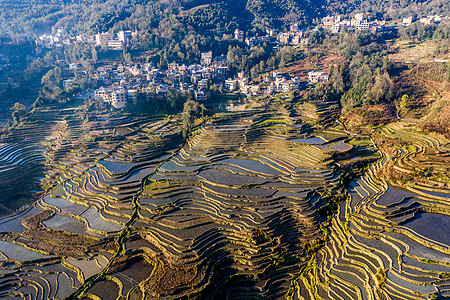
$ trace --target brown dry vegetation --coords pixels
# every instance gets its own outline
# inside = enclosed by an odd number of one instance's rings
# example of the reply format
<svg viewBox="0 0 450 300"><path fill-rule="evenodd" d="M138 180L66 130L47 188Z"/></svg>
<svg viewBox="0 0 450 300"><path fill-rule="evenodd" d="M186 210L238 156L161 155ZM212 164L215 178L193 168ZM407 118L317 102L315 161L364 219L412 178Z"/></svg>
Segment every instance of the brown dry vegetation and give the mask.
<svg viewBox="0 0 450 300"><path fill-rule="evenodd" d="M433 132L448 136L448 131L444 128L450 126L450 85L446 77L446 69L444 63L428 63L426 64L420 63L410 68L402 71L396 79L395 84L400 96L406 97L406 101L400 99L396 102L399 110L399 117L407 119L418 119L422 123L427 125L422 126L422 130L426 132Z"/></svg>
<svg viewBox="0 0 450 300"><path fill-rule="evenodd" d="M289 64L284 68L274 70L274 72L281 72L293 76L297 76L303 81L308 81L308 72L315 70L319 70L328 73L329 69L334 65L338 66L346 63L347 62L345 58L341 56L334 54L329 54L319 58L319 56L314 56L294 62ZM262 80L262 77L257 77L254 81L258 82Z"/></svg>
<svg viewBox="0 0 450 300"><path fill-rule="evenodd" d="M106 238L101 240L87 236L78 234L74 234L59 230L49 230L42 225L42 222L53 216L54 212L50 210L46 210L24 220L23 225L28 229L23 233L18 233L12 232L5 234L1 237L1 240L12 242L25 245L30 248L35 249L43 253L50 255L67 255L71 256L78 255L85 255L86 253L98 251L114 251L116 248L115 238Z"/></svg>
<svg viewBox="0 0 450 300"><path fill-rule="evenodd" d="M44 228L42 222L51 218L54 214L55 213L51 210L45 210L37 214L26 219L22 222L23 226L29 230L38 229Z"/></svg>
<svg viewBox="0 0 450 300"><path fill-rule="evenodd" d="M396 119L396 109L394 105L384 104L377 105L366 105L362 107L358 107L353 109L348 112L342 117L342 121L348 129L357 130L359 126L364 126L368 125L375 126L383 125L391 122Z"/></svg>
<svg viewBox="0 0 450 300"><path fill-rule="evenodd" d="M391 138L381 135L374 135L373 140L377 146L388 158L388 162L381 167L377 172L377 177L383 179L396 186L405 186L408 182L421 183L425 185L440 188L447 187L449 179L445 166L450 165L450 158L447 152L438 150L431 147L420 147L415 151L408 154L404 157L395 157L396 150L410 144L400 140ZM402 160L402 167L398 168L399 163L396 160ZM409 168L404 168L405 164Z"/></svg>
<svg viewBox="0 0 450 300"><path fill-rule="evenodd" d="M175 266L164 260L159 261L160 264L152 275L149 281L145 283L144 288L146 295L146 299L160 299L158 295L167 295L174 294L179 291L198 285L204 278L205 272L196 268L198 267L180 266Z"/></svg>
<svg viewBox="0 0 450 300"><path fill-rule="evenodd" d="M329 54L322 57L314 56L304 60L299 61L289 65L285 68L278 70L281 72L290 74L293 76L299 76L302 80L307 80L308 72L314 69L323 71L327 73L331 67L331 66L336 65L341 65L346 63L346 59L341 56L333 54Z"/></svg>
<svg viewBox="0 0 450 300"><path fill-rule="evenodd" d="M411 63L424 62L429 63L435 60L445 60L450 58L450 54L439 55L435 57L435 52L439 45L435 40L433 40L417 44L411 41L399 41L395 43L391 49L392 53L388 57L390 60L405 63Z"/></svg>

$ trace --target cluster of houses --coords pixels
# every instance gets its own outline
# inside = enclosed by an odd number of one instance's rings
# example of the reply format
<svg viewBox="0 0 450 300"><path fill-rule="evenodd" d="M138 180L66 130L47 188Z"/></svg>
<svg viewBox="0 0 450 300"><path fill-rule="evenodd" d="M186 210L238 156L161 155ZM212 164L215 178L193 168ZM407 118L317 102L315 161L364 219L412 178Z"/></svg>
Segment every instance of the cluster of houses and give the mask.
<svg viewBox="0 0 450 300"><path fill-rule="evenodd" d="M363 13L358 13L351 19L343 19L339 16L328 16L323 18L321 26L325 29L330 31L333 33L337 33L344 28L360 30L378 30L383 28L387 23L383 20L376 20L370 21L365 17Z"/></svg>
<svg viewBox="0 0 450 300"><path fill-rule="evenodd" d="M226 58L224 55L217 57L213 57L211 51L202 54L201 64L184 65L174 62L169 64L166 70L154 68L152 64L119 66L115 68L109 67L104 67L98 68L90 79L92 86L101 86L95 92L95 98L109 103L116 108L121 108L125 106L128 101L135 101L140 97L145 97L149 92L159 98L165 97L169 89L180 92L188 92L199 102L205 101L211 96L208 87L213 82L220 86L225 80L227 73Z"/></svg>
<svg viewBox="0 0 450 300"><path fill-rule="evenodd" d="M307 44L309 39L304 36L304 32L300 28L298 24L292 24L288 32L282 32L278 33L275 29L271 28L266 28L266 35L262 36L258 36L246 37L244 31L237 29L234 32L234 38L240 42L245 42L246 45L250 47L266 42L270 42L285 45L292 45Z"/></svg>
<svg viewBox="0 0 450 300"><path fill-rule="evenodd" d="M40 36L36 41L36 46L46 48L48 49L59 48L72 43L79 42L95 44L99 46L107 47L110 50L122 50L124 44L128 43L133 37L137 36L138 32L137 31L125 30L127 31L122 30L118 32L115 39L110 33L106 32L99 33L93 36L85 35L80 35L68 37L64 34L64 29L59 28L55 34L45 34Z"/></svg>
<svg viewBox="0 0 450 300"><path fill-rule="evenodd" d="M435 15L433 16L429 16L418 19L420 20L418 21L426 25L437 24L441 23L441 22L443 19L448 20L448 17L443 18L443 17L439 15Z"/></svg>
<svg viewBox="0 0 450 300"><path fill-rule="evenodd" d="M239 90L243 94L248 96L269 95L280 92L287 92L291 90L296 90L300 89L301 82L299 77L290 77L289 75L285 75L279 72L273 72L269 75L263 76L263 82L250 84L248 76L245 72L239 72L237 78L231 79L227 79L225 82L225 90L228 92L233 92Z"/></svg>
<svg viewBox="0 0 450 300"><path fill-rule="evenodd" d="M80 35L69 37L64 33L64 29L58 28L55 34L46 34L39 36L36 42L37 46L47 48L55 48L76 42L90 43L106 47L110 50L122 50L124 44L128 43L133 37L137 36L138 32L129 30L122 30L118 32L116 37L112 36L109 32L98 33L94 36L84 35ZM266 42L270 42L285 45L296 45L308 43L308 38L304 36L304 32L299 28L299 24L291 24L289 31L285 32L278 32L272 28L267 28L265 36L246 36L245 32L239 29L234 30L234 38L239 41L246 44L250 47ZM325 29L333 33L337 33L344 28L360 30L379 30L388 27L396 27L396 25L387 26L384 20L370 20L362 13L356 13L352 19L344 19L339 16L327 16L322 19L321 26ZM449 18L438 15L434 15L421 18L417 21L426 25L437 24ZM400 25L407 26L411 25L415 20L411 17L404 18Z"/></svg>
<svg viewBox="0 0 450 300"><path fill-rule="evenodd" d="M321 26L325 29L330 31L333 33L337 33L344 28L360 30L381 30L388 27L407 26L411 25L415 21L412 16L404 18L401 23L402 24L394 23L394 25L387 26L385 20L374 20L370 21L365 17L363 13L358 13L351 19L343 19L339 16L328 16L322 19ZM441 23L442 19L448 19L448 17L443 17L439 15L434 15L421 18L417 21L422 23L426 25L437 24Z"/></svg>
<svg viewBox="0 0 450 300"><path fill-rule="evenodd" d="M221 85L226 92L239 92L249 96L268 95L300 89L301 81L299 77L294 77L278 72L273 72L269 75L264 75L261 83L250 83L247 72L240 72L236 78L226 78L227 73L226 58L222 56L213 58L210 52L202 53L202 64L182 65L174 62L168 65L167 70L155 69L152 64L119 66L114 68L110 67L101 67L95 71L91 79L91 84L100 87L94 91L95 99L110 103L114 108L122 108L130 101L146 100L147 95L151 94L158 99L164 98L170 89L179 92L188 92L199 102L204 102L210 98L210 86L214 83L219 89ZM321 72L310 72L308 75L310 83L315 83L328 81L328 74Z"/></svg>
<svg viewBox="0 0 450 300"><path fill-rule="evenodd" d="M417 21L424 24L425 25L438 24L442 22L440 21L447 20L448 20L448 17L443 17L439 15L432 15L434 16L429 16L421 18L418 20ZM404 18L403 18L402 22L402 26L407 26L411 25L415 21L412 16Z"/></svg>

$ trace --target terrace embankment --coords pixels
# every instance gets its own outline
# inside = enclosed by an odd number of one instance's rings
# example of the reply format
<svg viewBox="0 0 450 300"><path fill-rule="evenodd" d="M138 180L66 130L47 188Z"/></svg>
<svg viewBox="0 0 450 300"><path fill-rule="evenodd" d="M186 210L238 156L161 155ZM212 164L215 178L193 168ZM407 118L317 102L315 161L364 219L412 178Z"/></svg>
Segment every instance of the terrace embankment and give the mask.
<svg viewBox="0 0 450 300"><path fill-rule="evenodd" d="M1 234L1 268L4 275L0 280L0 292L3 297L15 297L33 299L65 298L89 282L91 277L102 272L121 246L119 233L126 228L132 217L134 207L132 200L140 189L143 181L172 150L178 148L182 142L181 129L174 125L178 120L162 119L117 117L97 118L92 122L82 122L72 110L63 110L56 112L38 112L42 116L54 116L56 121L46 131L38 132L27 123L22 127L27 127L36 138L35 142L44 150L40 154L43 167L40 172L42 186L47 190L47 194L28 208L17 212L0 220ZM5 139L12 139L18 134L14 128ZM25 130L19 129L24 136L30 134ZM29 118L39 118L33 115Z"/></svg>
<svg viewBox="0 0 450 300"><path fill-rule="evenodd" d="M450 222L450 213L448 201L450 197L448 165L449 161L448 140L440 136L427 135L417 131L414 123L399 122L386 125L381 132L372 137L385 156L382 160L371 166L365 175L351 182L348 192L350 196L348 200L340 205L329 229L329 238L326 244L311 261L298 280L297 296L306 299L413 299L446 298L450 296L448 275L450 271L449 242L448 222Z"/></svg>
<svg viewBox="0 0 450 300"><path fill-rule="evenodd" d="M323 139L321 144L329 144L325 151L314 145L293 140L304 138L298 126L299 120L268 111L257 111L252 113L234 114L230 120L217 119L202 127L181 150L159 166L151 176L137 202L139 217L132 226L139 234L142 246L146 242L153 246L146 246L148 255L156 258L155 270L145 283L140 286L140 292L147 297L192 297L216 299L226 298L239 299L266 297L280 298L286 295L293 280L305 263L306 251L310 244L324 236L318 227L322 221L317 209L326 202L322 195L341 196L340 178L341 174L335 167L332 157L334 152L347 151L353 147L344 143L342 139L347 134L341 131L322 132L329 140ZM139 250L130 247L129 254Z"/></svg>
<svg viewBox="0 0 450 300"><path fill-rule="evenodd" d="M0 266L7 276L0 278L0 292L11 297L43 298L90 298L115 299L121 297L145 299L158 298L168 299L181 298L218 299L281 298L291 295L301 271L306 268L313 249L324 242L325 234L319 227L326 221L327 201L344 197L342 166L350 166L357 162L376 158L376 151L367 138L357 139L339 128L320 129L302 125L300 117L292 117L288 110L268 108L212 117L183 145L179 118L96 117L94 121L84 122L66 114L54 127L47 146L44 176L41 180L48 192L28 209L1 220L0 228L2 232L0 248L5 261ZM36 279L26 288L19 283L32 277ZM12 249L23 249L24 255L11 255Z"/></svg>

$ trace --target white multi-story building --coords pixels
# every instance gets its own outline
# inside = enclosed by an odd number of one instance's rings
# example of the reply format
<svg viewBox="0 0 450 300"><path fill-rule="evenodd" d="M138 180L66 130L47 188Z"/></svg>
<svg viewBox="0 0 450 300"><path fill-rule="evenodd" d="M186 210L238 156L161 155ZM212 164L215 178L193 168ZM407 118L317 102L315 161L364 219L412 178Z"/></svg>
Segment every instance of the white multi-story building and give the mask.
<svg viewBox="0 0 450 300"><path fill-rule="evenodd" d="M122 50L123 48L123 42L119 40L109 40L107 44L109 49L112 50Z"/></svg>
<svg viewBox="0 0 450 300"><path fill-rule="evenodd" d="M201 65L205 65L207 66L211 65L212 61L212 51L208 51L208 52L201 53Z"/></svg>
<svg viewBox="0 0 450 300"><path fill-rule="evenodd" d="M410 17L404 18L403 17L402 24L404 26L408 26L412 24L412 19L413 19L411 15Z"/></svg>
<svg viewBox="0 0 450 300"><path fill-rule="evenodd" d="M362 13L357 13L354 18L350 21L350 25L356 29L359 30L366 30L370 29L370 25L371 25L365 17L364 19L364 14Z"/></svg>
<svg viewBox="0 0 450 300"><path fill-rule="evenodd" d="M74 87L74 81L71 79L66 79L68 80L63 80L63 86L65 90L66 88L66 90Z"/></svg>
<svg viewBox="0 0 450 300"><path fill-rule="evenodd" d="M202 89L198 90L197 90L194 92L195 98L198 102L203 102L207 101L210 96L208 92Z"/></svg>
<svg viewBox="0 0 450 300"><path fill-rule="evenodd" d="M310 83L327 82L329 78L328 79L328 75L324 72L309 72L308 75L309 81Z"/></svg>
<svg viewBox="0 0 450 300"><path fill-rule="evenodd" d="M94 96L95 100L105 101L106 102L107 95L107 91L104 87L100 87L99 89L94 92Z"/></svg>
<svg viewBox="0 0 450 300"><path fill-rule="evenodd" d="M258 44L258 39L255 37L249 37L251 38L247 38L246 37L245 42L247 45L248 46L250 47L254 46Z"/></svg>
<svg viewBox="0 0 450 300"><path fill-rule="evenodd" d="M127 100L127 91L124 89L118 89L120 90L115 90L110 93L109 95L110 103L113 107L117 108L121 108L125 107Z"/></svg>
<svg viewBox="0 0 450 300"><path fill-rule="evenodd" d="M240 30L241 29L236 29L234 33L234 35L235 39L239 41L239 42L243 42L244 40L244 35L245 35L244 31Z"/></svg>
<svg viewBox="0 0 450 300"><path fill-rule="evenodd" d="M233 79L227 79L225 82L225 89L230 92L235 91L237 88L237 80Z"/></svg>
<svg viewBox="0 0 450 300"><path fill-rule="evenodd" d="M437 15L433 16L428 16L420 19L419 22L420 22L426 25L430 25L434 23L436 23L436 24L441 22L441 16Z"/></svg>
<svg viewBox="0 0 450 300"><path fill-rule="evenodd" d="M206 88L208 84L208 79L204 79L200 80L197 84L197 85L199 89Z"/></svg>
<svg viewBox="0 0 450 300"><path fill-rule="evenodd" d="M371 25L368 21L364 19L364 20L354 22L353 26L358 30L369 30L371 26Z"/></svg>
<svg viewBox="0 0 450 300"><path fill-rule="evenodd" d="M125 43L130 40L132 39L132 31L128 30L129 31L125 31L121 30L122 31L119 31L117 35L119 40L123 43Z"/></svg>
<svg viewBox="0 0 450 300"><path fill-rule="evenodd" d="M128 91L121 87L110 88L106 88L102 87L95 91L94 96L96 100L100 100L109 103L114 107L117 108L124 108L127 102L129 92L133 92L132 90ZM134 96L132 94L131 98L132 100Z"/></svg>
<svg viewBox="0 0 450 300"><path fill-rule="evenodd" d="M111 39L112 41L111 33L110 35L107 31L106 33L99 33L95 35L95 40L97 45L108 45L108 43Z"/></svg>
<svg viewBox="0 0 450 300"><path fill-rule="evenodd" d="M341 20L340 16L328 16L322 19L322 26L323 28L331 31L336 30L337 26L339 26Z"/></svg>

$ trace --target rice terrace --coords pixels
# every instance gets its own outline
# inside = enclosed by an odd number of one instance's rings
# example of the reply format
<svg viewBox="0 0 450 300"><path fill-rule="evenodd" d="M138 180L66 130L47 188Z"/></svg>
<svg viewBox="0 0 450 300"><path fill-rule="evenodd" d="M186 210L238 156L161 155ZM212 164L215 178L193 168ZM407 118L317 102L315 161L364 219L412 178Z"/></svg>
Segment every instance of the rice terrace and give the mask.
<svg viewBox="0 0 450 300"><path fill-rule="evenodd" d="M220 299L359 300L450 299L450 9L445 0L366 1L234 0L166 0L44 1L0 0L0 299L134 300L155 299Z"/></svg>
<svg viewBox="0 0 450 300"><path fill-rule="evenodd" d="M267 99L261 107L229 113L218 113L197 126L196 132L184 142L177 116L164 118L107 117L100 115L93 121L82 124L62 110L47 111L53 120L40 121L42 111L33 113L34 120L6 135L3 141L3 161L19 168L17 161L28 161L30 178L23 181L39 181L46 189L34 204L1 219L2 295L10 297L29 295L33 298L98 297L102 299L157 297L200 297L246 299L267 295L297 299L360 297L364 299L391 298L422 298L436 292L446 294L450 269L448 254L448 191L444 176L417 175L417 164L443 173L448 172L448 143L446 139L410 132L410 124L400 121L383 128L376 136L381 142L396 141L395 149L377 148L367 135L349 133L338 123L326 126L312 126L291 108L284 108L274 100ZM44 168L43 177L31 179L34 169ZM27 137L40 127L39 139Z"/></svg>

